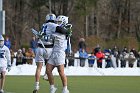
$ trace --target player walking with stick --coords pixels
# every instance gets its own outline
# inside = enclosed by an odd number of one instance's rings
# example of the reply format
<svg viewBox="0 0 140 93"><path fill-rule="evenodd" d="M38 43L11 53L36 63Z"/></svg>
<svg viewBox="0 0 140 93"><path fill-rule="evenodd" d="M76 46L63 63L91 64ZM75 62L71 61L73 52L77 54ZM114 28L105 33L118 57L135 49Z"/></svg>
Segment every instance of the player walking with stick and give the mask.
<svg viewBox="0 0 140 93"><path fill-rule="evenodd" d="M6 69L8 69L9 72L11 68L11 56L10 51L8 47L4 45L4 39L2 35L0 35L0 93L4 93L4 89L3 91L5 80L5 76L6 78L5 73L6 73Z"/></svg>

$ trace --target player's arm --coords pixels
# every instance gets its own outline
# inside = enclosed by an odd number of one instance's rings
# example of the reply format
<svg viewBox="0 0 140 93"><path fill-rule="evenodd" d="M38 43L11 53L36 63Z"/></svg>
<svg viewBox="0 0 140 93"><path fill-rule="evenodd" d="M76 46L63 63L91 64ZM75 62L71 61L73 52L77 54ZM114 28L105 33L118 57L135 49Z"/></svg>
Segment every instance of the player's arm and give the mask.
<svg viewBox="0 0 140 93"><path fill-rule="evenodd" d="M7 65L10 66L11 66L11 57L10 50L8 48L6 51L5 57L6 56L7 61Z"/></svg>
<svg viewBox="0 0 140 93"><path fill-rule="evenodd" d="M41 38L46 35L45 31L46 32L47 25L43 24L42 29L41 27L41 31L37 32L39 33L38 36L39 34L39 38Z"/></svg>
<svg viewBox="0 0 140 93"><path fill-rule="evenodd" d="M63 34L68 35L70 34L70 30L64 27L58 26L57 25L56 30L55 32Z"/></svg>
<svg viewBox="0 0 140 93"><path fill-rule="evenodd" d="M56 30L55 32L63 34L67 34L67 29L63 28L65 27L58 26L57 25Z"/></svg>
<svg viewBox="0 0 140 93"><path fill-rule="evenodd" d="M41 35L46 35L46 32L45 34L47 27L47 25L43 24L42 28L40 32Z"/></svg>

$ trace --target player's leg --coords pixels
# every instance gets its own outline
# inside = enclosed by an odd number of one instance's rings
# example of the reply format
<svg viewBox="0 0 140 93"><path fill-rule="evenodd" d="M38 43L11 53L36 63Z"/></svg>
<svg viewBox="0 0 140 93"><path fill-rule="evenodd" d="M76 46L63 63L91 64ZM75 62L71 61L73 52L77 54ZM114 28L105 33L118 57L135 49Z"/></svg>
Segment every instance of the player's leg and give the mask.
<svg viewBox="0 0 140 93"><path fill-rule="evenodd" d="M64 65L59 65L57 68L62 81L63 86L63 90L62 93L69 93L69 91L67 87L67 78L64 72Z"/></svg>
<svg viewBox="0 0 140 93"><path fill-rule="evenodd" d="M64 72L65 56L65 52L59 52L55 55L57 56L55 62L55 63L57 66L58 71L62 81L63 86L63 90L62 93L69 93L69 90L67 88L67 78Z"/></svg>
<svg viewBox="0 0 140 93"><path fill-rule="evenodd" d="M48 60L50 57L52 53L52 48L46 48L47 52L46 56L47 56L45 59L45 66L47 64ZM48 77L46 69L45 71L45 75L44 73L43 79L48 81Z"/></svg>
<svg viewBox="0 0 140 93"><path fill-rule="evenodd" d="M54 78L52 72L54 68L55 67L51 64L47 63L46 68L46 70L48 77L50 85L54 85Z"/></svg>
<svg viewBox="0 0 140 93"><path fill-rule="evenodd" d="M43 65L44 60L43 53L44 55L43 48L37 48L35 60L37 66L35 74L35 87L33 93L37 93L37 92L39 89L39 83L41 70Z"/></svg>
<svg viewBox="0 0 140 93"><path fill-rule="evenodd" d="M35 75L35 79L36 85L40 86L39 85L40 75L43 64L42 62L38 62L37 64L36 62L37 66Z"/></svg>
<svg viewBox="0 0 140 93"><path fill-rule="evenodd" d="M33 93L37 93L37 92L39 89L39 85L40 75L43 63L42 62L38 62L36 63L37 65L35 76L35 85Z"/></svg>
<svg viewBox="0 0 140 93"><path fill-rule="evenodd" d="M47 73L50 86L50 93L55 93L55 92L57 89L54 84L54 78L52 72L55 66L51 64L47 63L46 67L46 71Z"/></svg>
<svg viewBox="0 0 140 93"><path fill-rule="evenodd" d="M5 80L5 72L4 70L1 74L0 87L0 93L4 93L4 89L3 91L4 88Z"/></svg>

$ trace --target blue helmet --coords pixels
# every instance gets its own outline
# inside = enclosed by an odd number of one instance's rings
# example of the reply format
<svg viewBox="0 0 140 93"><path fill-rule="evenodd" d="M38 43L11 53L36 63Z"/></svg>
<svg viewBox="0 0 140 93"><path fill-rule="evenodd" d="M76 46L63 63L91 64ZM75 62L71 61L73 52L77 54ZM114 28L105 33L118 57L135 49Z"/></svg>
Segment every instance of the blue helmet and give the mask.
<svg viewBox="0 0 140 93"><path fill-rule="evenodd" d="M46 21L55 21L56 19L56 18L55 14L48 14L46 17Z"/></svg>

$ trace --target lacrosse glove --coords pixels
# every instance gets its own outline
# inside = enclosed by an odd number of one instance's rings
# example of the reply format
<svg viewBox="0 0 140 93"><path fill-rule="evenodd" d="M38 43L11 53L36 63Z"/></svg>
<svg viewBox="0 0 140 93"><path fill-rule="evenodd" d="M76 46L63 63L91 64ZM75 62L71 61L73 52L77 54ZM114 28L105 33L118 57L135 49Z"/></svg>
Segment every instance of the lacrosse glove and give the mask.
<svg viewBox="0 0 140 93"><path fill-rule="evenodd" d="M67 34L69 38L72 34L72 25L70 24L66 24L68 25L65 25L66 30L67 28Z"/></svg>
<svg viewBox="0 0 140 93"><path fill-rule="evenodd" d="M45 37L42 37L46 34L45 33L41 31L39 31L38 38L40 39Z"/></svg>

